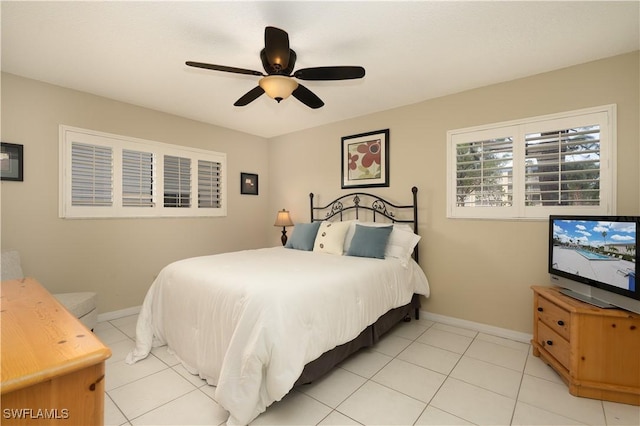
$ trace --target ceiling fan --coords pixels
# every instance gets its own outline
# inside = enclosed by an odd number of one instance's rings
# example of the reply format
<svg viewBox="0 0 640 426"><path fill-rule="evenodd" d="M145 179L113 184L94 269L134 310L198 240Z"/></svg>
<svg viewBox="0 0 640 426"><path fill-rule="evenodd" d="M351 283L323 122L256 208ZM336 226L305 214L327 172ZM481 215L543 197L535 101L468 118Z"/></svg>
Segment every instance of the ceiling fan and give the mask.
<svg viewBox="0 0 640 426"><path fill-rule="evenodd" d="M333 66L304 68L293 72L297 56L294 50L289 48L289 38L287 32L278 28L267 26L265 30L265 46L259 54L266 74L253 70L199 62L187 61L186 65L194 67L233 73L260 76L259 85L240 97L233 105L238 106L244 106L255 100L264 93L279 102L291 95L309 107L315 109L322 107L325 103L310 90L294 79L316 81L359 79L365 76L365 68L358 66Z"/></svg>

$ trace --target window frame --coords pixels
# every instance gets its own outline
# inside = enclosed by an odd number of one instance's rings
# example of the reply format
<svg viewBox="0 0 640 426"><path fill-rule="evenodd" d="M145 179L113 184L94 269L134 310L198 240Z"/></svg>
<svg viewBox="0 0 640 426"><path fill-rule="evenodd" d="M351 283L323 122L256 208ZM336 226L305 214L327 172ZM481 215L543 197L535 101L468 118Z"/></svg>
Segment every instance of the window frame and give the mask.
<svg viewBox="0 0 640 426"><path fill-rule="evenodd" d="M223 217L227 215L227 163L226 154L218 152L101 132L64 125L59 126L59 217L67 219L98 218L133 218L156 217ZM73 142L110 147L113 151L112 181L113 185L113 205L108 207L98 206L82 206L72 205L71 152ZM152 197L153 207L130 206L123 206L123 150L139 151L153 154L153 170ZM190 207L164 207L164 156L176 156L191 159L191 178ZM219 185L220 207L200 207L197 201L199 192L198 175L198 159L220 164L220 181Z"/></svg>
<svg viewBox="0 0 640 426"><path fill-rule="evenodd" d="M617 109L615 104L601 106L484 125L447 131L447 164L446 168L447 180L447 218L460 219L532 220L545 220L552 214L599 215L614 215L616 211L616 164L617 127L616 122ZM542 132L558 126L578 127L588 125L600 124L600 175L600 204L596 206L527 206L525 199L526 182L525 137L527 133ZM457 205L457 165L456 158L458 145L465 142L478 141L491 137L496 138L513 137L513 167L512 171L513 205L502 207L463 207ZM597 122L592 122L597 117Z"/></svg>

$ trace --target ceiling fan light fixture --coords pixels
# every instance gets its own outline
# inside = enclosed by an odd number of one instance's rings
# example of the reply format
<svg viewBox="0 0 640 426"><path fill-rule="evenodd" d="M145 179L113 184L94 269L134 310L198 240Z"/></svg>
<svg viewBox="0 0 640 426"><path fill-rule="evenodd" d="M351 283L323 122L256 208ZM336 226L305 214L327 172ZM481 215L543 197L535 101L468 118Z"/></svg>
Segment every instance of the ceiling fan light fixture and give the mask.
<svg viewBox="0 0 640 426"><path fill-rule="evenodd" d="M279 103L280 101L289 97L298 86L298 84L292 77L277 75L268 75L259 80L259 85L265 92L268 96L274 99Z"/></svg>
<svg viewBox="0 0 640 426"><path fill-rule="evenodd" d="M224 72L262 77L259 84L239 98L233 105L239 107L246 106L264 94L276 100L278 103L292 95L299 101L310 108L317 109L324 106L324 102L316 95L302 84L298 84L297 80L325 81L359 79L365 77L365 69L360 66L328 66L299 69L294 72L297 55L295 51L290 48L288 35L286 31L273 27L265 27L265 46L260 52L260 57L265 73L248 69L190 61L185 62L187 66L207 69Z"/></svg>

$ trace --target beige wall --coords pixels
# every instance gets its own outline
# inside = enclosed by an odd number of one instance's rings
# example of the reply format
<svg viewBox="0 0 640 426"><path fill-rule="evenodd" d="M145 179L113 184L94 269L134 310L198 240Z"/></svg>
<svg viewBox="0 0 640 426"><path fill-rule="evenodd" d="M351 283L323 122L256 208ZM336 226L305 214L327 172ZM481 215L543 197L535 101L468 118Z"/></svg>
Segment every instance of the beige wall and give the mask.
<svg viewBox="0 0 640 426"><path fill-rule="evenodd" d="M528 333L532 331L532 296L529 286L549 283L546 271L547 241L547 223L543 221L497 221L455 220L446 218L446 130L614 103L618 105L617 210L619 214L640 214L639 127L639 53L629 54L474 90L275 138L269 141L270 211L285 207L291 210L294 221L309 221L308 192L316 192L319 204L325 204L337 196L348 192L340 189L340 137L385 128L390 128L390 187L371 191L399 202L410 202L410 187L418 186L421 244L421 265L429 278L432 290L431 297L423 302L423 309L435 313Z"/></svg>
<svg viewBox="0 0 640 426"><path fill-rule="evenodd" d="M280 233L272 226L277 209L288 208L295 222L309 221L309 192L314 192L319 205L347 192L340 189L340 137L385 128L390 128L391 186L373 191L398 202L410 202L410 186L419 186L421 248L421 264L431 282L432 296L422 304L426 311L524 332L531 332L531 285L548 283L546 268L546 222L536 221L491 221L446 219L445 168L446 130L612 103L618 104L618 214L640 214L640 163L639 53L629 54L454 95L291 134L269 140L6 74L2 74L2 141L25 145L25 181L1 183L1 246L20 250L25 271L41 280L53 292L88 290L99 292L99 312L107 312L139 305L155 275L169 261L190 256L279 244ZM62 220L58 218L58 124L68 125L169 143L176 143L228 153L229 176L229 209L227 218L189 219ZM260 173L260 196L239 195L239 172Z"/></svg>
<svg viewBox="0 0 640 426"><path fill-rule="evenodd" d="M25 273L38 279L52 292L91 291L98 292L98 311L103 313L140 305L149 286L161 267L174 260L194 256L265 246L271 234L276 232L271 226L275 213L268 210L269 185L267 151L268 146L265 139L127 104L2 73L1 132L2 141L24 145L24 182L1 182L1 247L19 249ZM142 219L105 219L71 220L58 218L58 130L60 124L168 143L185 145L227 153L228 173L228 216L221 218ZM258 173L260 177L260 192L259 196L239 195L240 171Z"/></svg>

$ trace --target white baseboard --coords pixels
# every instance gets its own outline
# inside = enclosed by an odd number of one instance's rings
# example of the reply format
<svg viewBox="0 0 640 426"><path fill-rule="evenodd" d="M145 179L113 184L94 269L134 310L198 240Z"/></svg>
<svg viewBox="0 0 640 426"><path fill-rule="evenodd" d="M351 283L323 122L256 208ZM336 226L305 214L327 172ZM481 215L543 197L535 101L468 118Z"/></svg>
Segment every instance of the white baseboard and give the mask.
<svg viewBox="0 0 640 426"><path fill-rule="evenodd" d="M98 322L101 322L113 320L132 315L138 314L141 309L141 304L140 306L136 306L116 311L109 312L98 314L97 319Z"/></svg>
<svg viewBox="0 0 640 426"><path fill-rule="evenodd" d="M533 336L529 334L475 322L428 312L421 310L420 313L420 318L427 319L432 321L485 333L500 337L529 344Z"/></svg>

